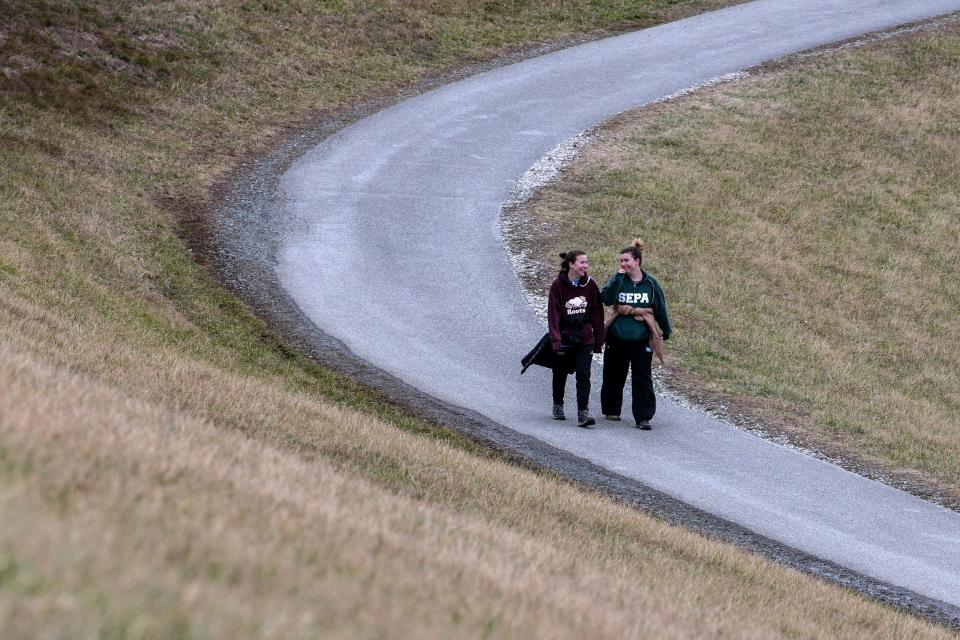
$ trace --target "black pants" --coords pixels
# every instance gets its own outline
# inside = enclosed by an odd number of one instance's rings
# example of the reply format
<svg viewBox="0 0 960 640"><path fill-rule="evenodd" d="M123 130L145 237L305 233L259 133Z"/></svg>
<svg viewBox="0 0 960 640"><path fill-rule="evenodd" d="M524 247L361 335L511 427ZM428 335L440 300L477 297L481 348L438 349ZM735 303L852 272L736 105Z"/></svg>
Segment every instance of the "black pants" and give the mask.
<svg viewBox="0 0 960 640"><path fill-rule="evenodd" d="M564 347L562 358L572 358L575 368L575 373L578 411L586 411L589 403L591 367L593 345L588 346L578 346ZM563 405L566 381L569 374L565 368L554 368L553 373L553 403Z"/></svg>
<svg viewBox="0 0 960 640"><path fill-rule="evenodd" d="M623 399L623 391L629 368L632 372L632 413L636 422L652 419L656 411L656 399L653 387L651 371L653 352L649 350L647 341L624 341L618 339L609 333L604 351L603 378L601 390L601 406L603 415L621 415Z"/></svg>

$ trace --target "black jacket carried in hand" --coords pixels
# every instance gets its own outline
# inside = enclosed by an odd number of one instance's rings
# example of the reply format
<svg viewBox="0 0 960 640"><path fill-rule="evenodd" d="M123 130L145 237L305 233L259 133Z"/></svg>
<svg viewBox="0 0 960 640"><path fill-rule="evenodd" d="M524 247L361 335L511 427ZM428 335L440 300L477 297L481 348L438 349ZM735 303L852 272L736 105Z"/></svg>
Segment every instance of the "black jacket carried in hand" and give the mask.
<svg viewBox="0 0 960 640"><path fill-rule="evenodd" d="M521 374L525 372L528 367L534 364L551 369L562 367L566 368L568 373L574 373L575 358L559 354L552 348L550 334L546 333L533 349L521 359L521 363L522 367Z"/></svg>

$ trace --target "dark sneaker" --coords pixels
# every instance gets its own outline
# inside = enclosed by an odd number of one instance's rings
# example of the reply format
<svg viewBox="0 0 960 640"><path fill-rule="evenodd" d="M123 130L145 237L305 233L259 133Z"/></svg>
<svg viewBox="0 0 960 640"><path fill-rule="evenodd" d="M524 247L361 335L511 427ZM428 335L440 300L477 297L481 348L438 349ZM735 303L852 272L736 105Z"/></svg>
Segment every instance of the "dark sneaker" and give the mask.
<svg viewBox="0 0 960 640"><path fill-rule="evenodd" d="M614 421L616 422L621 421L621 416L617 415L605 415L604 418L609 421Z"/></svg>
<svg viewBox="0 0 960 640"><path fill-rule="evenodd" d="M636 423L636 427L641 430L652 430L651 424L649 420L642 420Z"/></svg>
<svg viewBox="0 0 960 640"><path fill-rule="evenodd" d="M588 428L596 424L595 419L589 415L587 411L578 411L578 427L584 428Z"/></svg>
<svg viewBox="0 0 960 640"><path fill-rule="evenodd" d="M559 404L554 404L553 406L552 415L553 419L558 420L565 420L565 416L564 412L563 405Z"/></svg>

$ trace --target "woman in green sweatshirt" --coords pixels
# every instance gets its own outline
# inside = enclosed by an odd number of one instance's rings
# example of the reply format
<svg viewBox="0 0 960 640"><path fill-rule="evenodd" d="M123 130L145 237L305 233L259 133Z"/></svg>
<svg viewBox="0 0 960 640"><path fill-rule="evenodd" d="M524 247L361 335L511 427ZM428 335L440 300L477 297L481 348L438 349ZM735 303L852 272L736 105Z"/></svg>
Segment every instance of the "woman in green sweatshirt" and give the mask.
<svg viewBox="0 0 960 640"><path fill-rule="evenodd" d="M610 278L601 291L602 304L614 307L615 318L607 333L603 367L603 380L601 388L601 409L607 420L620 420L623 398L623 391L628 371L632 369L632 412L637 428L650 430L650 422L656 411L656 399L653 387L651 370L653 354L651 343L651 329L658 325L664 341L670 338L671 330L666 303L662 289L654 277L641 269L643 242L637 238L632 245L622 250L619 255L620 270ZM651 314L656 326L647 319Z"/></svg>

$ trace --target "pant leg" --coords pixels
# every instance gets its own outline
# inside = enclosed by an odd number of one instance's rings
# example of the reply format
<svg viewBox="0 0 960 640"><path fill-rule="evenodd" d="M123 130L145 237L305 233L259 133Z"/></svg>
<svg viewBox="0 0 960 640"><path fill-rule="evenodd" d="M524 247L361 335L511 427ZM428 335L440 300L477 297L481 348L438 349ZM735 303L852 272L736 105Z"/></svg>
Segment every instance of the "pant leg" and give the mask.
<svg viewBox="0 0 960 640"><path fill-rule="evenodd" d="M632 412L636 421L651 420L656 412L656 399L653 387L652 376L652 364L653 352L649 351L646 343L637 344L631 356L632 382Z"/></svg>
<svg viewBox="0 0 960 640"><path fill-rule="evenodd" d="M630 363L629 354L625 352L625 344L617 340L611 335L608 339L607 344L604 349L603 366L603 378L601 388L601 410L603 415L620 415L622 410L623 390L625 384Z"/></svg>
<svg viewBox="0 0 960 640"><path fill-rule="evenodd" d="M575 355L576 360L575 363L576 368L575 373L578 411L587 411L589 404L589 398L591 386L592 346L588 346L578 348Z"/></svg>
<svg viewBox="0 0 960 640"><path fill-rule="evenodd" d="M564 401L565 387L568 373L564 367L557 367L552 370L552 389L553 403L556 404L563 405ZM564 357L570 357L565 355Z"/></svg>

